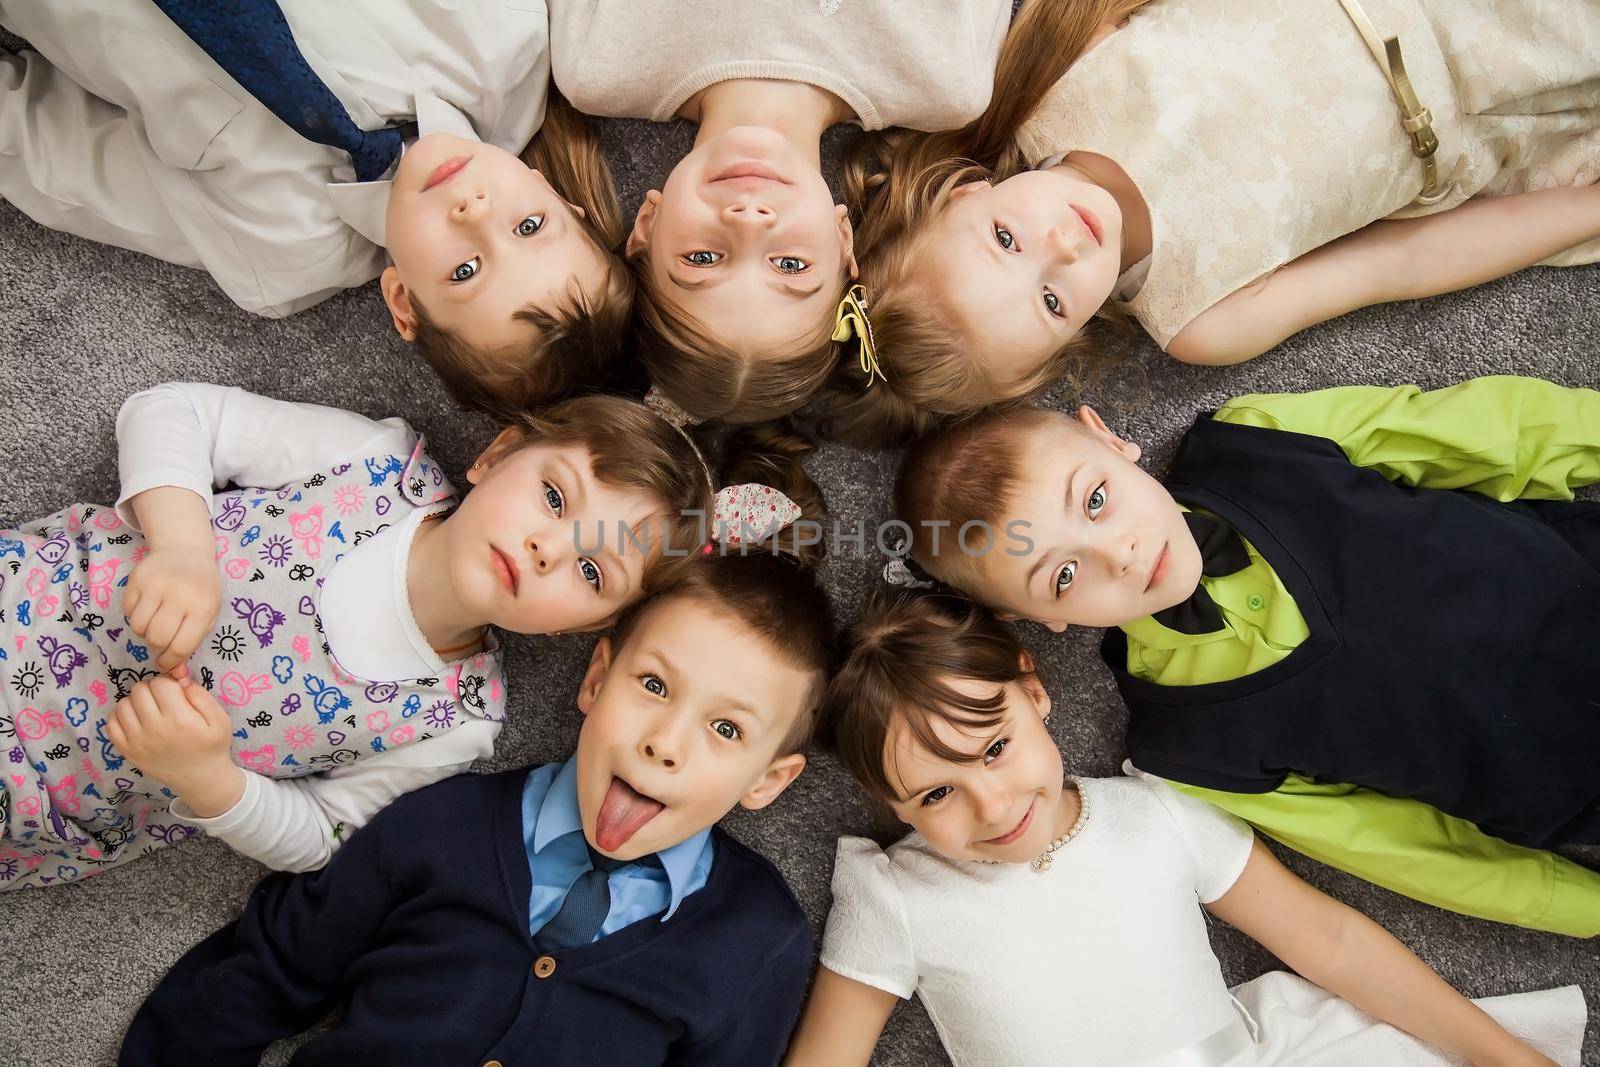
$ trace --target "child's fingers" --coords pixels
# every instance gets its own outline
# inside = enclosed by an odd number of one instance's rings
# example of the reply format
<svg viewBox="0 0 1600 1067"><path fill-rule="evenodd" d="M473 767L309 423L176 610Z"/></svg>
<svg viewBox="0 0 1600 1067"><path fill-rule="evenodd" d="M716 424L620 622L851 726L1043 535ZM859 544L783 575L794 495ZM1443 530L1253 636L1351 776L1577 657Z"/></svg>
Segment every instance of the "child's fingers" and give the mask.
<svg viewBox="0 0 1600 1067"><path fill-rule="evenodd" d="M213 695L202 687L191 683L182 690L190 705L203 719L211 729L224 730L231 733L233 728L231 717Z"/></svg>
<svg viewBox="0 0 1600 1067"><path fill-rule="evenodd" d="M195 652L204 634L202 625L193 614L183 617L171 638L162 649L156 660L158 669L168 672L185 663Z"/></svg>
<svg viewBox="0 0 1600 1067"><path fill-rule="evenodd" d="M120 740L116 741L118 747L127 750L138 743L143 736L138 717L129 699L126 698L118 702L108 720L108 737L112 725L116 726Z"/></svg>
<svg viewBox="0 0 1600 1067"><path fill-rule="evenodd" d="M132 579L124 589L122 607L124 616L130 620L130 626L132 625L131 620L139 602L142 598L142 589Z"/></svg>
<svg viewBox="0 0 1600 1067"><path fill-rule="evenodd" d="M121 712L123 704L119 702L108 719L106 726L106 733L113 746L120 751L126 751L127 745L127 739L123 729Z"/></svg>
<svg viewBox="0 0 1600 1067"><path fill-rule="evenodd" d="M180 628L184 617L181 609L170 601L163 604L152 617L143 636L152 651L160 650L158 657L169 647Z"/></svg>
<svg viewBox="0 0 1600 1067"><path fill-rule="evenodd" d="M127 709L126 717L131 718L137 725L136 731L140 733L156 728L159 724L161 717L161 711L149 680L135 686L126 701Z"/></svg>
<svg viewBox="0 0 1600 1067"><path fill-rule="evenodd" d="M146 593L138 599L136 607L130 611L124 610L128 618L130 628L137 635L144 637L152 618L160 606L160 598Z"/></svg>
<svg viewBox="0 0 1600 1067"><path fill-rule="evenodd" d="M186 661L179 663L168 671L169 676L176 681L182 686L186 688L193 685L193 681L189 673Z"/></svg>

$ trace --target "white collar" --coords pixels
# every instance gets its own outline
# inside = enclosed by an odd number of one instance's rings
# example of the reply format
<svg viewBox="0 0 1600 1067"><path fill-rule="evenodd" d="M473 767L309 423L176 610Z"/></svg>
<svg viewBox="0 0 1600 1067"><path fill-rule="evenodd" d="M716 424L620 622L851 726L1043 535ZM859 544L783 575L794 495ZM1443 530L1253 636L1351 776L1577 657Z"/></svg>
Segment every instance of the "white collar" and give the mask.
<svg viewBox="0 0 1600 1067"><path fill-rule="evenodd" d="M386 218L392 178L366 182L331 182L326 185L329 198L336 212L344 222L374 244L386 247ZM414 96L414 107L419 137L434 133L447 133L475 141L480 139L467 116L453 105L426 91L418 91Z"/></svg>

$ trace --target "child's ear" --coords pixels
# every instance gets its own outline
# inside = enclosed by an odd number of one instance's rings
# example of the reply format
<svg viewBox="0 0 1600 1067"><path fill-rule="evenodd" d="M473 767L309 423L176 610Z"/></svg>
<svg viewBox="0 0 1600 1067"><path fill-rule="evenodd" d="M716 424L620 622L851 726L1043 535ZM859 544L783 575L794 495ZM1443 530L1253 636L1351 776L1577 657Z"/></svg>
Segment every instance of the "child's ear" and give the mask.
<svg viewBox="0 0 1600 1067"><path fill-rule="evenodd" d="M1024 651L1019 654L1019 666L1024 673L1018 681L1024 693L1033 704L1041 719L1048 718L1051 710L1051 700L1037 673L1034 660L1028 652Z"/></svg>
<svg viewBox="0 0 1600 1067"><path fill-rule="evenodd" d="M957 186L949 195L949 201L954 202L979 191L992 188L992 182L985 180L967 182Z"/></svg>
<svg viewBox="0 0 1600 1067"><path fill-rule="evenodd" d="M508 427L499 433L479 455L472 466L466 471L466 478L469 484L478 485L491 468L523 441L523 432L517 427Z"/></svg>
<svg viewBox="0 0 1600 1067"><path fill-rule="evenodd" d="M1076 413L1080 424L1102 439L1114 449L1132 462L1137 462L1142 454L1138 445L1115 434L1093 408L1085 404L1079 407Z"/></svg>
<svg viewBox="0 0 1600 1067"><path fill-rule="evenodd" d="M771 804L796 779L806 766L806 757L798 752L774 760L759 781L740 800L740 805L749 810L759 810Z"/></svg>
<svg viewBox="0 0 1600 1067"><path fill-rule="evenodd" d="M406 342L414 342L417 334L418 320L410 295L395 266L389 265L380 275L380 289L391 314L396 331Z"/></svg>
<svg viewBox="0 0 1600 1067"><path fill-rule="evenodd" d="M634 223L627 240L625 250L626 255L632 256L647 246L654 220L662 195L660 191L652 189L646 192L645 197L638 210Z"/></svg>
<svg viewBox="0 0 1600 1067"><path fill-rule="evenodd" d="M849 217L849 209L844 204L837 204L835 208L839 235L844 254L848 264L849 274L852 281L859 279L859 270L853 247L853 229Z"/></svg>
<svg viewBox="0 0 1600 1067"><path fill-rule="evenodd" d="M591 712L612 663L612 643L609 636L602 636L596 644L578 692L577 703L579 709L585 716Z"/></svg>

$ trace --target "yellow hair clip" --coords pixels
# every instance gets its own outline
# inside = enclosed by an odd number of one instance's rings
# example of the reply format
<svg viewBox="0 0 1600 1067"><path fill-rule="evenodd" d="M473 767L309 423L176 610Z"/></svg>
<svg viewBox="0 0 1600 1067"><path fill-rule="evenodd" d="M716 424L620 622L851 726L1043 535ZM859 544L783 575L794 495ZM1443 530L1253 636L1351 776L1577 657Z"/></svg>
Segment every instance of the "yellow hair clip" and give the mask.
<svg viewBox="0 0 1600 1067"><path fill-rule="evenodd" d="M859 340L858 362L861 369L867 376L869 388L873 383L875 377L888 382L876 358L874 337L868 311L869 294L865 286L856 283L849 288L838 305L835 328L831 336L833 340L843 342L854 336Z"/></svg>

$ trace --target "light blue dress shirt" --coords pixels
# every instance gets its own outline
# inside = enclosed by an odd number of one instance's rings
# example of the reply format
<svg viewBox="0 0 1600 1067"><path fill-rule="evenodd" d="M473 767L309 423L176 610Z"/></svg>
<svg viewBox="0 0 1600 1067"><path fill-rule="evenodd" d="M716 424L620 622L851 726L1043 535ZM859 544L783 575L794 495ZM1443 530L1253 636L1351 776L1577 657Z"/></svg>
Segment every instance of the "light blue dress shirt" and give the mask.
<svg viewBox="0 0 1600 1067"><path fill-rule="evenodd" d="M556 915L576 879L591 868L578 801L576 757L563 763L543 765L529 773L522 796L522 829L532 880L529 913L529 932L535 935ZM709 828L680 843L655 854L660 864L629 863L609 873L610 910L595 940L664 910L662 921L670 918L686 897L706 885L714 856Z"/></svg>

